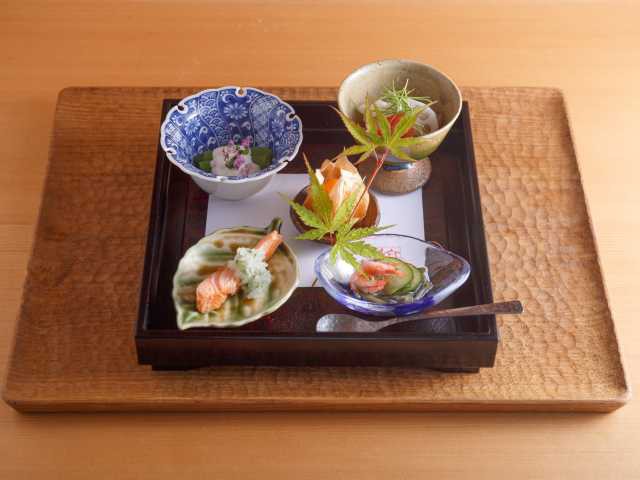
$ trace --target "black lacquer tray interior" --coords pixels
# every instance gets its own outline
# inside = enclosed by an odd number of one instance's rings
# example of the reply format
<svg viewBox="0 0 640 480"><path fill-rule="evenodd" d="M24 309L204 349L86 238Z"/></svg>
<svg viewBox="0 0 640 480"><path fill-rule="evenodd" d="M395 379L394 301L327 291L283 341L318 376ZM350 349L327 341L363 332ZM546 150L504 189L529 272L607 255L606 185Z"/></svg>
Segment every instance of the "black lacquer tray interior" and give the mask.
<svg viewBox="0 0 640 480"><path fill-rule="evenodd" d="M245 326L231 329L199 328L181 331L177 328L171 295L173 275L184 252L205 234L208 196L193 183L190 178L167 160L159 147L138 319L135 335L139 363L152 365L156 369L184 369L219 364L409 366L468 372L493 365L498 339L495 316L471 317L421 321L390 327L374 334L315 333L315 322L325 313L348 313L346 309L332 299L319 287L300 287L282 307L272 314ZM433 168L430 180L422 189L425 238L438 243L469 260L473 271L467 283L439 306L463 306L492 302L492 295L468 109L465 102L461 115L440 148L431 156ZM324 158L331 158L353 141L328 102L292 101L292 105L303 122L303 142L301 149L317 167ZM305 173L305 168L300 153L280 174ZM164 100L162 118L177 101Z"/></svg>

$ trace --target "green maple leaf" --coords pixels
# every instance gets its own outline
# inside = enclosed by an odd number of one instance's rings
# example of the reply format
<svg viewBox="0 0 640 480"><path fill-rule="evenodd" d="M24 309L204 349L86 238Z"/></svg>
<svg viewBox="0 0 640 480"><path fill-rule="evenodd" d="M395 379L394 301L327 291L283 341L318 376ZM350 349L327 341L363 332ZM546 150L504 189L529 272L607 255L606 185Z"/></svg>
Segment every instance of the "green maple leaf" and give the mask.
<svg viewBox="0 0 640 480"><path fill-rule="evenodd" d="M404 138L402 137L414 126L418 116L426 107L414 108L404 107L397 112L404 112L402 117L395 126L392 126L385 112L381 111L375 103L370 105L367 98L365 104L365 128L364 128L335 108L346 128L358 143L345 149L341 154L349 156L354 155L360 155L355 165L359 164L369 158L376 152L384 152L389 153L405 161L416 161L403 150L420 142L419 138L412 137ZM404 90L398 90L401 99L410 94L405 85ZM397 100L403 103L404 100Z"/></svg>
<svg viewBox="0 0 640 480"><path fill-rule="evenodd" d="M341 247L336 244L331 249L329 253L330 253L330 263L335 264L337 260L338 254L340 253Z"/></svg>
<svg viewBox="0 0 640 480"><path fill-rule="evenodd" d="M354 209L361 198L362 188L352 192L333 213L331 198L320 183L315 171L311 167L305 155L304 159L310 179L311 210L288 199L287 200L304 224L312 229L296 237L302 240L317 240L329 234L335 240L330 252L330 261L334 263L339 256L356 268L360 268L357 257L380 258L384 255L374 246L363 240L389 227L374 227L354 228L357 221L352 218ZM403 117L393 127L385 114L375 104L369 105L368 97L365 101L364 128L335 108L346 128L358 143L344 149L341 155L359 155L356 165L374 155L381 162L388 153L406 161L415 161L403 150L418 143L419 138L402 138L415 124L417 118L423 108L411 109L406 102L411 92L405 89L397 91L397 104L402 106Z"/></svg>
<svg viewBox="0 0 640 480"><path fill-rule="evenodd" d="M330 259L333 264L339 256L358 270L360 263L356 256L368 258L378 259L384 256L376 247L361 240L390 227L389 226L377 227L365 227L352 229L353 223L346 228L342 228L336 233L335 243L332 248L330 254Z"/></svg>
<svg viewBox="0 0 640 480"><path fill-rule="evenodd" d="M374 246L363 241L357 241L353 242L347 242L344 247L351 252L362 257L377 259L383 258L384 256L379 249Z"/></svg>
<svg viewBox="0 0 640 480"><path fill-rule="evenodd" d="M420 138L416 137L404 137L406 138L401 138L393 144L397 147L409 147L417 144L421 142Z"/></svg>
<svg viewBox="0 0 640 480"><path fill-rule="evenodd" d="M336 111L342 120L345 126L352 136L361 144L366 145L372 143L369 134L357 123L345 115L340 111L334 107L330 107Z"/></svg>
<svg viewBox="0 0 640 480"><path fill-rule="evenodd" d="M296 239L301 240L318 240L324 237L328 233L329 233L326 229L322 228L316 228L307 231L297 236Z"/></svg>
<svg viewBox="0 0 640 480"><path fill-rule="evenodd" d="M424 107L416 108L407 113L404 114L393 130L393 134L389 140L388 144L391 146L396 147L397 142L401 140L402 136L408 132L412 128L416 121L418 116L424 109Z"/></svg>
<svg viewBox="0 0 640 480"><path fill-rule="evenodd" d="M350 147L343 150L340 155L344 155L349 156L357 154L368 153L372 151L370 145L354 145Z"/></svg>
<svg viewBox="0 0 640 480"><path fill-rule="evenodd" d="M331 250L336 249L337 251L336 258L339 253L340 257L356 269L356 270L360 268L360 263L357 259L348 249L341 245L337 247L336 246Z"/></svg>
<svg viewBox="0 0 640 480"><path fill-rule="evenodd" d="M364 227L351 229L349 232L344 235L344 241L351 241L360 240L384 230L392 227L392 225L386 225L388 226L376 227Z"/></svg>
<svg viewBox="0 0 640 480"><path fill-rule="evenodd" d="M280 194L294 210L298 216L299 216L303 223L309 227L318 229L325 228L325 224L320 217L313 212L302 205L295 202L286 197L284 194Z"/></svg>
<svg viewBox="0 0 640 480"><path fill-rule="evenodd" d="M391 126L389 121L387 118L375 104L373 105L375 112L375 118L382 133L382 138L386 143L389 139L391 134Z"/></svg>
<svg viewBox="0 0 640 480"><path fill-rule="evenodd" d="M375 149L374 150L370 150L362 154L354 164L355 165L357 165L368 159L371 155Z"/></svg>
<svg viewBox="0 0 640 480"><path fill-rule="evenodd" d="M394 147L390 147L390 152L396 157L403 160L412 162L415 160L412 158L405 152L399 148Z"/></svg>
<svg viewBox="0 0 640 480"><path fill-rule="evenodd" d="M336 234L337 237L343 237L347 235L353 228L353 227L357 222L358 224L358 220L352 218L350 221L346 222L337 229Z"/></svg>
<svg viewBox="0 0 640 480"><path fill-rule="evenodd" d="M346 222L356 206L356 202L360 197L361 191L362 193L362 188L352 191L348 197L341 203L334 216L330 228L333 232L339 230L341 226L346 225Z"/></svg>
<svg viewBox="0 0 640 480"><path fill-rule="evenodd" d="M303 156L307 169L311 184L310 188L311 192L311 199L313 211L315 212L320 219L323 225L328 227L331 221L333 210L333 205L329 196L320 183L315 172L310 165L306 156L303 153Z"/></svg>

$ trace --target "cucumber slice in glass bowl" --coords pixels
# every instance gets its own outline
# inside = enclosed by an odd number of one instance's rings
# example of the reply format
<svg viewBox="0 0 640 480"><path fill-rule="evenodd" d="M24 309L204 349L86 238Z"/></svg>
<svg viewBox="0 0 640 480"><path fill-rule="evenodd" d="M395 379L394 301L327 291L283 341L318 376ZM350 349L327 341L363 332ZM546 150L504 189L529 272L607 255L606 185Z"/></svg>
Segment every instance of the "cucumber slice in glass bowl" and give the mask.
<svg viewBox="0 0 640 480"><path fill-rule="evenodd" d="M375 246L388 257L393 257L396 261L408 266L411 273L410 282L405 278L394 280L395 284L389 289L398 288L391 294L361 296L354 293L349 286L341 283L335 278L330 267L330 258L328 249L315 260L315 272L319 283L332 298L351 310L368 315L383 316L397 316L414 314L441 302L463 285L470 275L471 267L465 259L456 254L445 249L438 245L409 236L393 234L379 234L367 238L367 242Z"/></svg>
<svg viewBox="0 0 640 480"><path fill-rule="evenodd" d="M414 270L417 270L407 263L399 259L392 257L388 257L380 261L393 264L400 273L399 275L389 276L387 283L383 291L385 295L396 295L400 294L402 290L411 291L406 288L412 284L413 284Z"/></svg>

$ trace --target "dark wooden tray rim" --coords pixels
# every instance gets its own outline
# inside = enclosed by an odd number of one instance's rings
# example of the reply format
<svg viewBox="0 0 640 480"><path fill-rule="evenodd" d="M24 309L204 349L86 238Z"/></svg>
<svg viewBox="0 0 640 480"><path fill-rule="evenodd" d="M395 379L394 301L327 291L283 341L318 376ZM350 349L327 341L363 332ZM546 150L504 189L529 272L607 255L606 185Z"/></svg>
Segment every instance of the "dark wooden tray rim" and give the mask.
<svg viewBox="0 0 640 480"><path fill-rule="evenodd" d="M180 208L184 216L184 230L179 255L204 234L204 219L206 215L206 194L198 190L187 177L167 160L159 146L142 283L139 314L135 335L139 361L160 368L179 368L211 363L246 363L244 359L234 353L234 345L242 345L242 351L255 351L255 361L279 364L378 365L409 364L433 366L424 351L426 345L441 357L435 366L465 370L493 366L498 339L498 331L494 316L448 319L456 324L455 333L435 334L408 329L386 329L375 334L329 333L257 330L251 327L234 329L196 328L184 331L173 328L154 328L150 307L158 300L156 294L161 274L157 265L166 247L166 223L174 213L169 205L168 186L181 176L188 180L185 202ZM458 170L460 205L456 206L457 226L430 229L429 208L434 199L428 192L432 179L423 190L425 225L429 239L442 243L472 261L471 278L463 288L464 296L478 303L492 302L491 286L468 109L465 102L461 115L438 152L432 156L436 165L434 175L438 174L438 156L456 157L455 153L464 152L457 160L465 167ZM292 105L303 120L305 143L321 142L328 138L337 143L349 143L348 133L336 120L337 116L326 106L333 102L293 101ZM378 361L363 354L393 344L398 346L395 359ZM217 353L211 355L211 362L204 362L196 355L189 359L191 349L202 349L205 344L216 345ZM316 349L319 344L327 348L325 358L305 359L299 352ZM282 173L304 173L302 162L296 159ZM298 352L297 359L282 362L277 353L281 351ZM442 363L442 358L451 356L452 351L471 352L466 361L452 357ZM162 116L178 102L172 99L163 102ZM327 298L332 311L347 311L322 292ZM174 352L173 358L159 359L155 351ZM451 246L451 238L457 238L463 248ZM456 294L446 305L455 305ZM342 356L343 360L331 359L332 355ZM398 356L398 351L406 354L404 360Z"/></svg>

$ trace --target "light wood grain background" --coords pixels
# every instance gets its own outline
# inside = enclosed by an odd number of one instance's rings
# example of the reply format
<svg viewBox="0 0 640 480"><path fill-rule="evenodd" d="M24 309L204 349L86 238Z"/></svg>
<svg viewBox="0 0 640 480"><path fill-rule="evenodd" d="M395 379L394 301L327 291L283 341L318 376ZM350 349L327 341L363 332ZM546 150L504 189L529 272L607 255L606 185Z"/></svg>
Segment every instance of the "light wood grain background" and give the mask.
<svg viewBox="0 0 640 480"><path fill-rule="evenodd" d="M87 2L0 2L0 243L0 369L5 370L40 198L57 91L68 85L215 85L232 83L247 85L337 85L352 68L377 58L406 57L432 64L449 73L460 85L503 86L557 86L565 91L579 161L614 316L631 386L637 387L640 302L637 291L640 256L636 244L640 229L639 159L640 73L640 5L636 2L539 1L301 2L173 2L167 1ZM0 478L242 478L250 476L316 478L419 478L435 475L448 478L638 478L640 474L640 407L635 401L610 415L438 414L288 414L21 416L2 404L0 414ZM371 35L375 25L383 22L383 34Z"/></svg>

